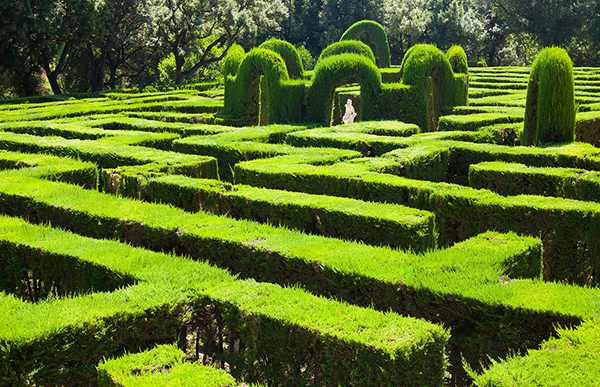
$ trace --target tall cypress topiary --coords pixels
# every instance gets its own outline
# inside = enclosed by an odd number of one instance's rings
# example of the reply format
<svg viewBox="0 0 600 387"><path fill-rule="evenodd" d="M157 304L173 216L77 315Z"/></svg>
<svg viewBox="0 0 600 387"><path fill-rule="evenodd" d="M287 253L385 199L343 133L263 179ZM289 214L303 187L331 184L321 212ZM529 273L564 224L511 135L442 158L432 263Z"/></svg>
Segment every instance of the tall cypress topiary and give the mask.
<svg viewBox="0 0 600 387"><path fill-rule="evenodd" d="M364 20L355 23L345 31L339 41L354 40L358 40L361 35L366 34L373 43L374 47L374 53L377 59L378 64L380 68L387 68L391 67L389 43L386 32L381 24L370 20Z"/></svg>
<svg viewBox="0 0 600 387"><path fill-rule="evenodd" d="M575 123L576 107L574 93L574 79L572 62L565 50L557 47L551 47L543 50L539 53L532 67L528 85L524 127L521 137L521 144L527 146L534 145L538 146L543 144L573 142L575 134Z"/></svg>

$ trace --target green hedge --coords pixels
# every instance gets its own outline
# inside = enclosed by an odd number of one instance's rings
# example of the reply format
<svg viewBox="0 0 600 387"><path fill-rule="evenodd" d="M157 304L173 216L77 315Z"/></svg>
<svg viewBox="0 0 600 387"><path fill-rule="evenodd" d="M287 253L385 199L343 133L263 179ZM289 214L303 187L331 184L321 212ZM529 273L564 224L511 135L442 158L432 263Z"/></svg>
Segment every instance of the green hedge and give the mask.
<svg viewBox="0 0 600 387"><path fill-rule="evenodd" d="M35 175L49 180L65 182L78 185L88 189L98 189L99 173L98 168L95 164L88 162L83 162L66 157L59 157L42 154L30 154L15 152L0 151L0 170L11 169L28 169Z"/></svg>
<svg viewBox="0 0 600 387"><path fill-rule="evenodd" d="M397 311L439 322L445 322L456 328L450 341L453 347L452 374L461 374L460 354L468 356L470 364L476 364L487 355L500 356L510 348L532 347L553 332L553 323L574 324L591 311L579 300L590 290L562 285L558 288L539 282L510 282L515 278L538 278L541 270L540 243L531 239L497 234L487 234L445 250L421 255L404 254L387 248L367 246L323 237L305 235L293 231L198 213L193 215L170 207L137 202L85 191L73 186L14 176L3 176L1 202L3 212L16 212L35 221L53 220L53 224L98 238L119 238L129 243L163 251L172 251L212 261L246 277L286 284L301 283L309 290L347 300L360 305L372 305L379 309ZM499 277L520 288L516 292L496 285ZM551 293L540 305L531 302L537 292ZM449 307L465 312L448 314ZM525 306L531 311L523 315L520 308ZM459 326L471 326L467 331L460 331ZM276 336L284 333L269 327ZM572 296L564 298L565 292L573 292ZM500 323L507 329L497 329Z"/></svg>
<svg viewBox="0 0 600 387"><path fill-rule="evenodd" d="M131 143L130 139L125 136L114 138L107 142L83 140L66 140L59 138L40 137L21 134L4 133L0 132L0 149L30 153L48 153L60 156L72 157L96 163L100 168L114 168L125 165L136 165L152 163L162 165L166 168L173 168L185 171L191 176L217 178L217 166L216 159L209 157L194 157L187 155L138 146L128 146L127 142ZM147 143L146 139L133 138L133 143ZM152 135L148 138L152 141Z"/></svg>
<svg viewBox="0 0 600 387"><path fill-rule="evenodd" d="M261 44L259 48L271 50L279 54L285 61L289 77L293 79L302 79L304 70L300 56L296 48L291 44L282 40L271 38L271 39Z"/></svg>
<svg viewBox="0 0 600 387"><path fill-rule="evenodd" d="M421 93L420 98L419 105L414 107L419 111L421 115L417 124L428 131L433 131L437 130L438 120L442 110L445 106L449 106L455 104L454 97L454 74L448 58L438 49L432 45L415 45L406 54L402 64L403 72L402 82L407 85L413 86Z"/></svg>
<svg viewBox="0 0 600 387"><path fill-rule="evenodd" d="M529 167L523 164L496 162L472 164L469 170L469 182L472 187L480 189L485 188L503 195L536 195L560 197L588 201L600 202L600 173L581 169L553 168L543 168Z"/></svg>
<svg viewBox="0 0 600 387"><path fill-rule="evenodd" d="M568 386L591 387L598 385L598 372L600 372L600 356L599 349L600 339L598 322L587 321L578 330L568 329L559 329L559 336L542 343L538 349L532 350L525 357L511 357L505 361L496 363L482 374L471 373L475 380L474 386L485 387L535 387Z"/></svg>
<svg viewBox="0 0 600 387"><path fill-rule="evenodd" d="M372 61L363 56L355 54L342 54L328 57L319 62L315 68L315 73L311 87L308 92L307 121L323 123L327 126L331 126L334 90L338 87L350 83L359 83L361 87L361 112L364 120L374 119L376 115L378 97L381 92L381 75Z"/></svg>
<svg viewBox="0 0 600 387"><path fill-rule="evenodd" d="M400 206L387 204L368 203L351 199L264 189L238 185L234 186L213 180L200 180L176 176L166 176L148 180L142 195L146 200L172 204L190 211L205 211L238 219L247 219L275 225L283 226L313 234L353 240L359 240L372 245L386 245L416 252L422 252L435 248L436 244L434 217L429 213Z"/></svg>
<svg viewBox="0 0 600 387"><path fill-rule="evenodd" d="M539 145L543 144L572 142L574 138L576 108L574 90L574 80L572 62L567 53L561 48L553 47L542 50L538 55L532 67L527 90L527 102L524 129L521 140L522 145Z"/></svg>
<svg viewBox="0 0 600 387"><path fill-rule="evenodd" d="M374 21L367 20L363 20L353 24L341 36L340 41L359 40L362 35L366 35L367 39L372 42L374 47L373 51L377 59L378 68L387 68L391 67L390 56L390 50L387 35L382 25Z"/></svg>
<svg viewBox="0 0 600 387"><path fill-rule="evenodd" d="M382 84L381 73L374 63L374 57L369 47L359 41L342 41L333 44L323 51L316 66L311 80L290 80L282 57L270 50L254 49L245 57L236 76L229 75L225 82L225 103L223 111L215 118L215 123L240 126L275 123L312 122L328 126L338 121L331 115L334 102L335 88L349 84L360 83L360 110L362 120L381 119L397 119L418 125L424 130L431 131L437 129L437 122L443 108L450 106L468 104L468 74L454 74L446 56L432 45L417 45L408 51L402 66L403 74L402 83ZM263 81L257 81L264 74Z"/></svg>
<svg viewBox="0 0 600 387"><path fill-rule="evenodd" d="M468 74L469 72L468 65L467 56L464 50L461 46L454 45L447 51L446 55L451 65L452 70L456 74Z"/></svg>
<svg viewBox="0 0 600 387"><path fill-rule="evenodd" d="M194 136L173 141L173 150L184 154L212 156L216 158L218 162L219 179L227 181L233 181L233 168L236 163L248 160L271 157L298 151L289 146L281 145L274 145L283 143L287 133L306 129L306 126L273 125L254 127L243 127L230 132L204 136Z"/></svg>
<svg viewBox="0 0 600 387"><path fill-rule="evenodd" d="M128 354L115 359L103 360L98 366L98 387L150 387L160 385L175 387L193 386L202 387L233 387L237 385L234 378L223 370L219 370L213 367L203 365L199 363L187 363L185 354L175 345L160 345L150 350L134 354Z"/></svg>
<svg viewBox="0 0 600 387"><path fill-rule="evenodd" d="M221 123L238 126L276 123L303 122L305 93L308 86L306 80L291 80L284 60L281 55L271 50L260 48L256 48L247 53L240 65L236 76L227 76L225 84L225 103L223 111L215 119L215 123Z"/></svg>
<svg viewBox="0 0 600 387"><path fill-rule="evenodd" d="M40 107L28 107L19 109L9 114L1 114L0 122L32 121L87 116L95 114L111 114L125 112L138 112L142 111L149 112L175 111L195 114L202 113L214 113L221 109L223 105L222 101L199 96L196 91L184 90L166 94L160 93L154 93L142 94L127 100L112 100L108 98L96 99L72 100Z"/></svg>
<svg viewBox="0 0 600 387"><path fill-rule="evenodd" d="M595 283L599 280L592 275L600 265L597 259L600 246L597 236L600 231L600 209L596 203L583 203L561 199L526 196L505 197L486 191L450 184L411 180L401 177L377 173L375 168L361 161L339 162L331 166L321 166L317 168L293 156L281 156L268 160L256 160L237 164L235 170L236 182L256 186L337 196L351 197L363 200L396 203L434 212L439 234L438 244L442 246L462 240L489 229L500 231L517 231L524 234L537 236L541 234L544 244L545 278L549 280L567 280L582 284ZM450 141L440 142L451 150L447 174L453 177L457 170L474 163L463 150ZM565 147L563 154L558 156L553 151L547 150L539 155L526 155L538 162L570 163L583 162L585 153L574 156L570 147ZM492 145L472 144L471 149L481 149L481 154L490 157L486 147L493 149ZM505 148L496 146L497 151ZM478 153L471 153L472 158Z"/></svg>
<svg viewBox="0 0 600 387"><path fill-rule="evenodd" d="M375 65L376 63L376 59L374 54L370 47L364 43L357 40L347 40L333 43L325 48L321 53L319 57L315 66L315 70L323 60L329 57L338 55L347 54L355 54L366 57L368 59Z"/></svg>
<svg viewBox="0 0 600 387"><path fill-rule="evenodd" d="M95 376L95 366L101 357L142 350L156 343L177 341L181 347L206 353L217 365L227 361L231 373L252 381L262 381L270 385L303 384L309 379L320 385L335 386L339 384L368 385L374 382L380 385L442 385L445 365L444 347L448 334L442 327L424 321L357 307L315 296L298 288L283 288L250 280L236 280L226 271L187 259L151 252L113 241L98 241L44 226L32 226L17 218L0 217L1 239L8 246L22 246L18 249L10 248L5 256L10 259L21 253L34 257L46 252L62 257L92 262L139 278L140 284L106 293L95 293L74 298L58 299L38 304L26 304L4 294L0 296L2 324L0 338L4 344L0 349L0 380L16 383L27 380L42 385L91 385ZM196 344L188 342L188 334L205 335L209 339ZM241 339L238 352L233 344Z"/></svg>

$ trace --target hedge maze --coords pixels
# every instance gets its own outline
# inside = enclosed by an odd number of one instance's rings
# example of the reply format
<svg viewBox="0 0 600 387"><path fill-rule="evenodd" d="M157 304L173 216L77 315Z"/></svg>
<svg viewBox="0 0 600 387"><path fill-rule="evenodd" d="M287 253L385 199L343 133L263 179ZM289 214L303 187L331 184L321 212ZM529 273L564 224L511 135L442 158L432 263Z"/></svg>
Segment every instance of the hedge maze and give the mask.
<svg viewBox="0 0 600 387"><path fill-rule="evenodd" d="M600 69L571 67L574 101L565 101L578 112L571 124L574 140L548 141L543 110L547 72L525 68L467 68L463 49L453 48L447 55L430 46L415 46L400 65L378 69L370 54L336 53L322 59L313 73L304 72L286 42L272 41L248 53L237 47L227 57L225 85L202 85L148 92L111 92L61 100L11 101L0 105L0 375L1 385L71 386L76 385L125 386L176 385L253 386L471 386L594 386L600 372L600 289ZM352 125L335 125L345 98L353 98L362 118ZM525 127L532 96L536 94L536 125ZM520 146L531 139L536 146Z"/></svg>

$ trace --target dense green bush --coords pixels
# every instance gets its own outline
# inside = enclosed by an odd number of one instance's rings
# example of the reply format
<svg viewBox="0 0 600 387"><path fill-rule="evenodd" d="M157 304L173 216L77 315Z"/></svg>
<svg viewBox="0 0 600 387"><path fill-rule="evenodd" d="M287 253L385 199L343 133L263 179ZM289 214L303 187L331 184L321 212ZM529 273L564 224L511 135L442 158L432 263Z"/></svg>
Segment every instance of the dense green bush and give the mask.
<svg viewBox="0 0 600 387"><path fill-rule="evenodd" d="M531 71L527 91L527 99L524 128L521 138L521 145L541 145L551 143L568 143L574 140L576 108L575 99L573 67L572 62L567 53L562 48L552 47L541 51L534 62Z"/></svg>
<svg viewBox="0 0 600 387"><path fill-rule="evenodd" d="M224 69L223 74L226 79L229 76L234 76L237 74L239 67L243 61L245 57L245 51L240 45L234 44L229 50L226 56L224 62Z"/></svg>
<svg viewBox="0 0 600 387"><path fill-rule="evenodd" d="M261 95L266 93L266 106L262 106L262 109L268 108L270 122L281 122L281 109L279 105L283 100L281 81L289 79L287 68L285 62L281 56L275 52L270 50L255 48L248 53L240 65L236 78L234 92L235 98L232 111L234 116L242 119L242 124L251 125L257 125L261 107ZM258 81L263 74L265 80L262 84Z"/></svg>
<svg viewBox="0 0 600 387"><path fill-rule="evenodd" d="M340 41L351 40L359 40L362 35L366 35L368 40L372 42L374 47L373 51L377 59L378 66L382 68L387 68L391 66L390 59L390 50L387 35L383 27L377 22L369 20L364 20L355 23L346 30L340 39Z"/></svg>

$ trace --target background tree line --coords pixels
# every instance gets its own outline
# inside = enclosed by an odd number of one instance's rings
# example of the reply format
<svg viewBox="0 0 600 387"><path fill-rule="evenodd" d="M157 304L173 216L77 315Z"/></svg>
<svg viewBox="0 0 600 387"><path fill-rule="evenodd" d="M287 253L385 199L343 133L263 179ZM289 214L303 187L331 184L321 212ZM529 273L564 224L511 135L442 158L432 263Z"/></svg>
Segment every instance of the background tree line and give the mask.
<svg viewBox="0 0 600 387"><path fill-rule="evenodd" d="M237 43L248 49L272 37L287 40L299 48L306 66L310 68L323 48L339 39L343 32L356 21L368 19L381 23L388 33L393 63L399 64L407 49L416 43L433 43L443 50L454 44L462 45L473 65L528 65L543 46L563 46L578 66L600 66L600 0L147 0L1 0L0 5L0 97L29 96L43 93L88 92L127 87L142 87L154 84L177 84L215 80L221 77L221 60L231 45Z"/></svg>

